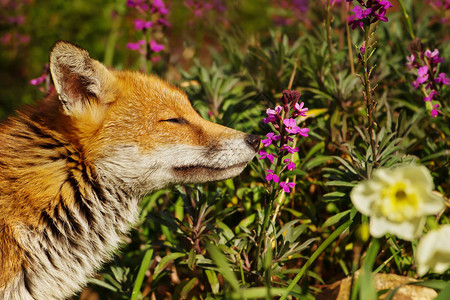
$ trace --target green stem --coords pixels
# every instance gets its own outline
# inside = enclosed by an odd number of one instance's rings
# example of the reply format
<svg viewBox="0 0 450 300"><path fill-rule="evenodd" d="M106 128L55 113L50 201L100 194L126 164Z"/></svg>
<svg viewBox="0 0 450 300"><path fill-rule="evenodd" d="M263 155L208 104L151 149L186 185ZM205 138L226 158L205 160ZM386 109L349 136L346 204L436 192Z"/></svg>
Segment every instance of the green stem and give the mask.
<svg viewBox="0 0 450 300"><path fill-rule="evenodd" d="M292 281L288 287L284 294L279 300L284 300L288 296L290 291L292 291L298 282L306 272L311 265L334 240L339 237L339 235L343 232L350 226L353 221L351 219L346 222L340 226L332 233L328 237L317 249L305 263L302 268Z"/></svg>
<svg viewBox="0 0 450 300"><path fill-rule="evenodd" d="M364 43L365 49L363 57L364 87L364 96L366 104L368 121L368 130L371 147L372 148L373 160L376 167L378 165L377 158L377 151L376 144L374 138L374 132L375 123L373 119L373 113L376 103L371 95L372 89L371 91L368 66L368 53L371 51L372 47L370 44L370 25L365 27L364 38Z"/></svg>
<svg viewBox="0 0 450 300"><path fill-rule="evenodd" d="M412 25L411 20L403 2L403 0L398 0L400 5L402 9L403 15L405 19L406 23L408 27L409 33L412 39L414 40L415 38L415 36Z"/></svg>
<svg viewBox="0 0 450 300"><path fill-rule="evenodd" d="M331 71L334 78L335 76L335 69L333 59L332 39L331 36L331 16L330 9L331 11L331 6L330 1L332 0L327 0L327 8L326 25L327 37L329 54L331 67Z"/></svg>

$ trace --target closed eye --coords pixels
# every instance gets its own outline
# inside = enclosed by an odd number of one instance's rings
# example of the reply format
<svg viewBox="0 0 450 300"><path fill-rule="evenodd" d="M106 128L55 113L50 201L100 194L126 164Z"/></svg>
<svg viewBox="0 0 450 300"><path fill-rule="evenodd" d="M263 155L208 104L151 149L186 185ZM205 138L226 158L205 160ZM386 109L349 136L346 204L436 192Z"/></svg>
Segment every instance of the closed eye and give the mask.
<svg viewBox="0 0 450 300"><path fill-rule="evenodd" d="M174 123L182 125L189 123L183 118L169 118L171 119L160 120L163 122L167 122Z"/></svg>

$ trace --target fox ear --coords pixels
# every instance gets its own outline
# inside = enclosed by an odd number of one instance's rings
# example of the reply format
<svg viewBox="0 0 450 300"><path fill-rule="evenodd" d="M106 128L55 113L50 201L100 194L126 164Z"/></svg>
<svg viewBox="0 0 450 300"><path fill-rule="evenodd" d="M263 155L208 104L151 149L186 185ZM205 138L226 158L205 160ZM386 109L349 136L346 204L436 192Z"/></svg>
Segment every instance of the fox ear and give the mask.
<svg viewBox="0 0 450 300"><path fill-rule="evenodd" d="M54 85L64 109L69 116L76 110L82 109L88 100L93 98L100 99L106 88L106 83L111 82L113 76L104 65L90 57L88 52L70 43L63 41L58 41L53 47L50 53L50 70Z"/></svg>

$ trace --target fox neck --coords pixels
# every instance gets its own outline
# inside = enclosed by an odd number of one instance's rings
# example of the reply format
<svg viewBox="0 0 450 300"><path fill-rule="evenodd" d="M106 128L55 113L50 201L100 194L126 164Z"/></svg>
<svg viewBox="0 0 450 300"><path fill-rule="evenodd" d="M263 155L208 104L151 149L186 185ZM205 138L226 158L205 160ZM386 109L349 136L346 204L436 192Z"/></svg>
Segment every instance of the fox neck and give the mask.
<svg viewBox="0 0 450 300"><path fill-rule="evenodd" d="M85 160L81 151L57 132L51 130L26 117L20 129L15 131L12 138L32 155L39 154L39 158L31 157L21 165L17 158L18 180L26 180L29 185L42 190L34 194L34 199L20 190L16 190L16 198L21 198L30 207L30 211L24 214L33 214L34 218L21 217L18 207L10 206L12 219L11 224L16 232L27 232L18 236L17 241L23 252L24 268L19 280L23 280L27 290L20 295L30 294L34 299L52 299L65 298L76 292L104 261L108 260L138 216L138 195L119 182L119 175L111 176L106 174L107 170L98 170L89 162ZM43 282L48 283L47 287L42 286ZM23 157L23 152L15 155ZM54 290L57 285L59 291ZM13 211L17 211L15 217ZM10 159L14 160L13 154Z"/></svg>

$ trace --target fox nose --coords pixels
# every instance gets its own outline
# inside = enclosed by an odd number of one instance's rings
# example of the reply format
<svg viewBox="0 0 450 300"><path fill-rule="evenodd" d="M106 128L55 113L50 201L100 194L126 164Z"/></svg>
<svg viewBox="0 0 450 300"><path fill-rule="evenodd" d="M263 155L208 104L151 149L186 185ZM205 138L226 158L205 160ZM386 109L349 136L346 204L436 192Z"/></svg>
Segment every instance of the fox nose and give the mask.
<svg viewBox="0 0 450 300"><path fill-rule="evenodd" d="M253 149L254 149L255 152L259 149L260 141L261 140L259 136L248 134L245 138L246 143Z"/></svg>

